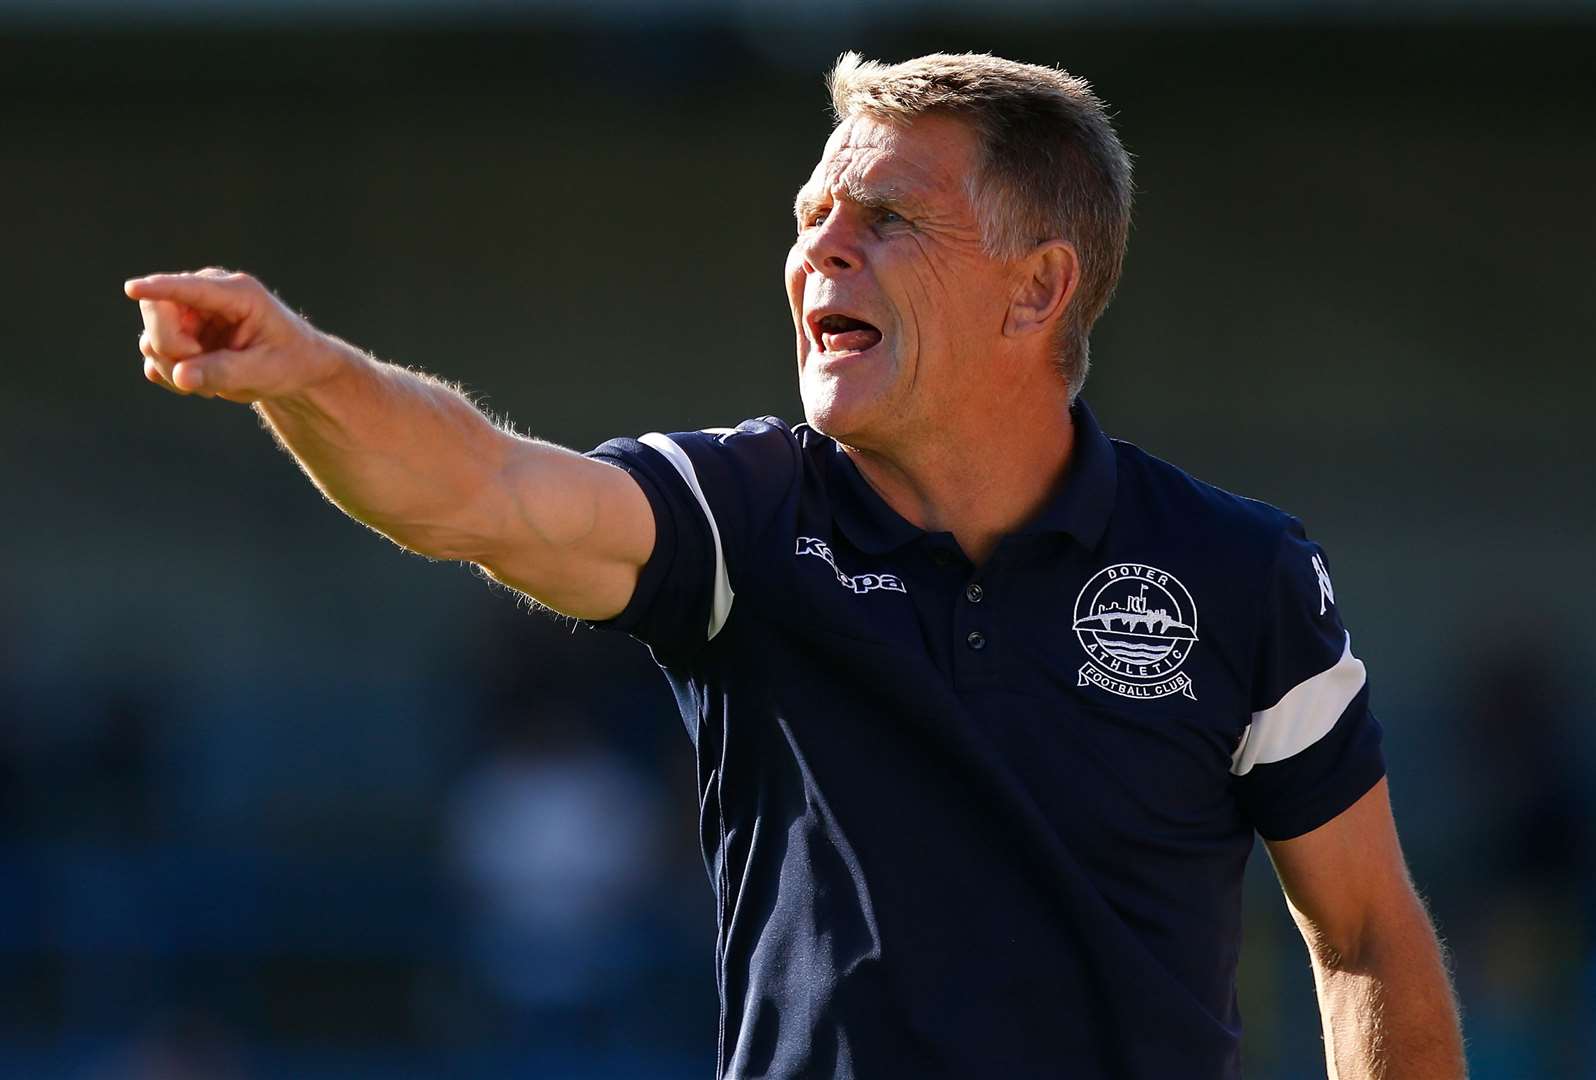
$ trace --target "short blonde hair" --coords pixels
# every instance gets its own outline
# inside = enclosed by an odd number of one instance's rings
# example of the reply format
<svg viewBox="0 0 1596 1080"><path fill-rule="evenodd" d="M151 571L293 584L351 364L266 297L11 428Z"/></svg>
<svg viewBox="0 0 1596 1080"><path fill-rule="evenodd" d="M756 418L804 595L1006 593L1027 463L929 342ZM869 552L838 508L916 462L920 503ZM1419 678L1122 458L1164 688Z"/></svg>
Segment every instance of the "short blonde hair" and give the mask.
<svg viewBox="0 0 1596 1080"><path fill-rule="evenodd" d="M1073 401L1084 383L1089 365L1089 333L1112 297L1120 275L1128 237L1132 197L1131 161L1112 127L1105 106L1085 81L1060 69L1016 62L983 53L933 54L890 65L864 59L856 52L843 53L827 78L836 124L858 113L899 125L925 114L950 115L971 124L980 142L982 163L967 183L988 255L1002 259L1020 258L1044 240L1061 239L1074 245L1081 264L1081 282L1061 324L1057 347L1059 365Z"/></svg>

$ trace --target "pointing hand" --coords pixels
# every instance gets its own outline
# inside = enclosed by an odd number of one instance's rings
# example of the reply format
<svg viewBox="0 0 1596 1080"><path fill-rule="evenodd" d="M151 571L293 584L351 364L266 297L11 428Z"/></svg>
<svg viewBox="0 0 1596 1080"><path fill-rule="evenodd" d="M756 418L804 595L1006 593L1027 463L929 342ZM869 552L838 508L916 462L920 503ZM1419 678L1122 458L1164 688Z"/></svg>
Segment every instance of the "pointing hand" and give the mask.
<svg viewBox="0 0 1596 1080"><path fill-rule="evenodd" d="M157 274L128 280L125 294L138 301L145 326L140 341L146 379L184 396L192 394L243 403L294 395L328 378L338 369L340 343L316 330L249 275L210 268L193 273Z"/></svg>

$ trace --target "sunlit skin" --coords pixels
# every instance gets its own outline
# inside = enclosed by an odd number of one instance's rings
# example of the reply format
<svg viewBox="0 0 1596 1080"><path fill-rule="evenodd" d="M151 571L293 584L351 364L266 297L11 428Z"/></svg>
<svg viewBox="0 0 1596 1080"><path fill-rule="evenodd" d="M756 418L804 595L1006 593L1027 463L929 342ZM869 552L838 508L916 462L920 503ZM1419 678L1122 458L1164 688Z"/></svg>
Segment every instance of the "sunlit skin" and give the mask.
<svg viewBox="0 0 1596 1080"><path fill-rule="evenodd" d="M838 439L885 502L922 529L950 532L976 564L1043 505L1063 480L1074 444L1065 386L1051 348L1080 279L1076 251L1063 239L1043 237L1015 258L997 261L984 253L966 183L978 161L975 137L955 119L927 117L901 128L859 116L839 125L797 201L799 233L786 267L806 415L814 426ZM210 268L193 273L154 274L124 283L145 321L139 345L146 379L172 393L250 403L330 501L408 549L433 558L469 561L509 587L578 619L611 620L631 604L657 539L653 505L629 472L502 428L446 383L379 360L315 328L251 276ZM1457 1016L1439 946L1405 869L1383 778L1352 807L1301 837L1268 842L1269 852L1312 956L1331 1074L1453 1080L1466 1074ZM812 329L811 320L829 311L866 322L876 329Z"/></svg>
<svg viewBox="0 0 1596 1080"><path fill-rule="evenodd" d="M954 118L929 116L900 127L859 114L839 124L795 203L798 231L785 268L796 336L800 385L807 421L845 446L869 482L898 513L926 530L951 532L974 562L984 561L1001 537L1035 514L1054 492L1066 469L1073 441L1066 386L1055 365L1050 342L1080 277L1074 248L1061 240L1044 240L1018 260L997 260L986 254L966 182L978 165L978 144L972 129ZM813 320L832 311L872 324L881 334L841 334L828 352Z"/></svg>

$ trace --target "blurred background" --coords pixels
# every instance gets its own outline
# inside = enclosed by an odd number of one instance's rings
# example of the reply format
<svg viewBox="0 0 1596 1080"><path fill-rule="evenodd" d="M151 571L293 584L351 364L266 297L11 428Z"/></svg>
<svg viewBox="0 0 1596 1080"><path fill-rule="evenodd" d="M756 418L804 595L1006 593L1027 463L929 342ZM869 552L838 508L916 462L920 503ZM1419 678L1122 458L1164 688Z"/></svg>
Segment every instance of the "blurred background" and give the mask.
<svg viewBox="0 0 1596 1080"><path fill-rule="evenodd" d="M1139 163L1136 225L1120 295L1095 334L1089 396L1106 428L1214 482L1291 509L1332 554L1338 601L1372 673L1399 822L1415 877L1453 953L1475 1078L1596 1077L1596 570L1596 259L1596 12L1575 2L1123 2L646 3L639 0L0 1L0 847L0 1077L108 1079L707 1076L714 1070L713 907L696 842L692 758L668 691L641 646L535 615L464 568L410 557L327 506L242 407L169 396L143 382L126 276L213 264L251 270L317 323L384 356L459 380L524 429L578 448L621 434L725 424L769 412L800 420L780 267L791 233L790 202L829 130L821 72L846 47L887 59L969 48L1065 66L1094 81ZM1308 960L1261 851L1252 866L1242 986L1249 1077L1323 1076Z"/></svg>

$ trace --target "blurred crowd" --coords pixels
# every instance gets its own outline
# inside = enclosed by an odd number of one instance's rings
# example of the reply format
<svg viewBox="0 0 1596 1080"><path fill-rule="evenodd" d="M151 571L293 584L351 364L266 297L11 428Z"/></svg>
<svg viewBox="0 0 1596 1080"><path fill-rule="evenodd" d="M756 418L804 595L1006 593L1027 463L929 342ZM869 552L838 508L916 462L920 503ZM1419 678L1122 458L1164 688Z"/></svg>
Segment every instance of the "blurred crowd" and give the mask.
<svg viewBox="0 0 1596 1080"><path fill-rule="evenodd" d="M444 709L425 721L441 751L414 790L384 801L356 778L384 775L369 762L244 797L198 772L203 762L282 752L311 730L414 709L401 700L277 701L265 712L238 686L203 695L174 677L43 686L7 669L0 781L0 905L0 1075L127 1080L218 1080L279 1076L532 1076L660 1078L706 1075L715 1022L709 889L697 846L688 742L641 647L531 613L494 594L453 669L430 674L426 698ZM1409 839L1410 855L1454 960L1476 1079L1596 1076L1595 835L1586 763L1573 753L1571 673L1539 649L1511 643L1455 659L1467 708L1451 720L1445 783L1415 786L1449 799L1440 835ZM1310 972L1265 864L1252 876L1242 982L1251 1075L1283 1078L1319 1076Z"/></svg>
<svg viewBox="0 0 1596 1080"><path fill-rule="evenodd" d="M1393 801L1410 866L1452 954L1475 1080L1596 1079L1596 728L1590 346L1595 23L1520 18L1573 4L1464 3L1478 21L1459 25L1444 4L1218 4L1238 17L1172 20L1172 4L1096 5L1125 15L1071 22L1063 5L1012 4L1010 19L959 27L927 15L892 26L824 17L765 24L766 5L730 5L725 19L609 21L568 4L544 26L518 4L444 5L502 12L505 24L398 25L374 2L345 24L235 19L237 4L174 1L157 31L95 24L143 5L0 3L0 339L8 352L0 420L0 1077L30 1080L702 1079L715 1064L714 908L699 845L693 756L669 691L641 645L537 614L463 570L406 557L333 512L240 407L164 396L142 381L122 279L151 270L219 264L250 269L342 337L465 383L492 408L565 445L795 412L780 259L791 237L790 201L828 130L820 72L844 47L894 59L938 49L986 48L1087 74L1113 107L1138 167L1136 227L1121 293L1094 336L1090 399L1109 432L1301 516L1325 547L1386 734ZM1261 850L1250 868L1240 986L1248 1076L1290 1080L1324 1076L1308 959ZM30 37L20 12L61 18ZM685 309L714 331L682 336Z"/></svg>
<svg viewBox="0 0 1596 1080"><path fill-rule="evenodd" d="M642 648L535 617L501 595L484 604L491 617L458 670L427 675L424 705L379 687L322 701L276 687L211 686L169 676L51 686L6 669L0 739L0 951L0 1075L128 1080L219 1080L264 1076L702 1076L713 1064L712 904L698 853L688 743ZM422 722L435 756L425 768L331 761L306 772L294 745L326 728L388 721L444 703ZM604 681L611 713L583 707L583 680ZM273 781L213 774L247 757ZM410 789L374 792L372 780Z"/></svg>

